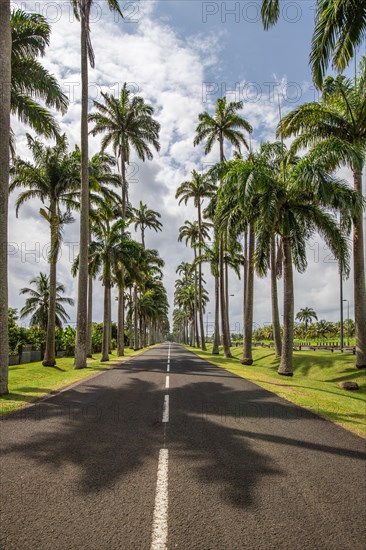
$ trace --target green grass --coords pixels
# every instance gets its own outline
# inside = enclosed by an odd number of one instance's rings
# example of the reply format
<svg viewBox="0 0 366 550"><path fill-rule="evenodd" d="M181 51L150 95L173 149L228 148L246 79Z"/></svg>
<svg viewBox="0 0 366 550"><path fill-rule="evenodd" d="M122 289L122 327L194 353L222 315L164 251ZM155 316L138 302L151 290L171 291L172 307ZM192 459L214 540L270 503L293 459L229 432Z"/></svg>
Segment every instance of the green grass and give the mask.
<svg viewBox="0 0 366 550"><path fill-rule="evenodd" d="M276 372L280 361L275 356L274 351L269 349L253 349L254 365L246 366L240 364L241 348L232 348L233 359L226 359L222 355L218 356L189 347L187 348L209 361L262 387L292 402L302 406L323 417L336 423L360 436L366 437L366 372L355 369L355 356L335 354L323 351L315 352L308 351L294 352L294 374L292 378L281 377ZM342 390L338 384L342 381L353 381L358 383L360 389L356 391Z"/></svg>
<svg viewBox="0 0 366 550"><path fill-rule="evenodd" d="M79 370L74 370L73 367L74 358L70 357L62 358L57 359L57 367L44 367L41 362L28 363L9 367L9 394L0 397L0 414L2 414L22 407L28 403L45 396L51 392L57 390L102 371L107 370L118 361L122 361L145 350L135 351L125 348L125 358L117 358L115 352L110 355L110 362L100 363L101 354L95 354L92 359L88 359L87 368Z"/></svg>

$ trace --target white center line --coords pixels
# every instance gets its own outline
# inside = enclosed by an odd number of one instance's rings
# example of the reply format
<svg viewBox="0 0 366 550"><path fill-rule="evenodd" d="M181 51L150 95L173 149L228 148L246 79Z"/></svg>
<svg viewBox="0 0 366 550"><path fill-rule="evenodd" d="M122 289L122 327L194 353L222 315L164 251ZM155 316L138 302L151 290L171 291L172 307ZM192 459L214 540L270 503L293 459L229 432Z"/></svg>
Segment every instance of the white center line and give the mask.
<svg viewBox="0 0 366 550"><path fill-rule="evenodd" d="M166 376L166 381L165 388L169 388L169 375Z"/></svg>
<svg viewBox="0 0 366 550"><path fill-rule="evenodd" d="M152 541L150 550L164 550L167 548L168 534L168 456L168 449L162 448L164 449L160 449L158 466L156 490L155 503L153 519Z"/></svg>
<svg viewBox="0 0 366 550"><path fill-rule="evenodd" d="M171 371L170 370L170 365L168 362L167 367L167 372Z"/></svg>
<svg viewBox="0 0 366 550"><path fill-rule="evenodd" d="M164 423L168 423L169 421L169 395L165 395L164 400L163 411L163 415L162 422Z"/></svg>

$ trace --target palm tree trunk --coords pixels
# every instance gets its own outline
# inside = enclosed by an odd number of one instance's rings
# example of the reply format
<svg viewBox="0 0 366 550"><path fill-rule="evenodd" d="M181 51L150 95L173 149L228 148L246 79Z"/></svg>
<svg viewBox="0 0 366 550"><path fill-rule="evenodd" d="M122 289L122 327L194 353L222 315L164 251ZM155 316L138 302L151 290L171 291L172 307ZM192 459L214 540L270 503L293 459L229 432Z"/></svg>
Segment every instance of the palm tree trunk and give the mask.
<svg viewBox="0 0 366 550"><path fill-rule="evenodd" d="M226 260L224 264L225 274L225 285L226 305L226 321L228 333L227 338L228 336L229 345L231 348L231 341L230 324L229 303L229 291L228 270L228 264Z"/></svg>
<svg viewBox="0 0 366 550"><path fill-rule="evenodd" d="M133 324L133 309L132 290L132 286L130 286L129 289L129 310L128 315L129 319L129 348L133 350L134 345L133 338L134 325Z"/></svg>
<svg viewBox="0 0 366 550"><path fill-rule="evenodd" d="M214 324L214 328L213 345L212 354L219 355L220 337L220 329L219 325L220 311L220 306L219 301L220 303L219 290L219 278L216 274L215 278L215 309Z"/></svg>
<svg viewBox="0 0 366 550"><path fill-rule="evenodd" d="M281 339L280 322L278 302L277 276L276 269L276 238L274 234L271 240L271 288L272 310L272 321L274 341L275 352L277 357L281 357L281 352L282 344Z"/></svg>
<svg viewBox="0 0 366 550"><path fill-rule="evenodd" d="M9 360L8 351L8 261L7 255L8 237L8 206L9 184L9 160L10 116L10 94L11 72L11 49L12 45L10 25L10 0L2 0L0 7L0 26L1 30L0 37L0 95L1 99L0 104L0 395L4 395L8 393L8 364Z"/></svg>
<svg viewBox="0 0 366 550"><path fill-rule="evenodd" d="M133 300L134 304L134 351L138 350L138 313L137 309L138 303L137 286L138 285L134 284L134 296Z"/></svg>
<svg viewBox="0 0 366 550"><path fill-rule="evenodd" d="M124 290L124 286L119 285L118 306L118 339L117 337L118 345L118 351L117 349L118 356L124 356L124 334L125 322L124 315L125 305Z"/></svg>
<svg viewBox="0 0 366 550"><path fill-rule="evenodd" d="M294 318L294 298L293 275L292 257L291 248L290 237L283 237L282 241L283 245L284 287L284 327L281 360L280 365L278 370L278 374L289 376L293 376L293 340Z"/></svg>
<svg viewBox="0 0 366 550"><path fill-rule="evenodd" d="M56 280L57 250L58 228L58 221L56 207L56 201L52 198L50 206L51 243L50 258L49 293L48 314L47 327L46 346L44 358L42 362L43 366L50 366L52 367L56 365L55 350L55 331L56 309Z"/></svg>
<svg viewBox="0 0 366 550"><path fill-rule="evenodd" d="M109 347L110 325L110 289L111 285L109 277L105 277L104 284L104 301L103 324L103 332L102 349L102 353L101 362L105 362L109 360L108 351L109 353Z"/></svg>
<svg viewBox="0 0 366 550"><path fill-rule="evenodd" d="M125 162L123 147L121 147L120 150L121 171L122 187L122 218L125 219L126 212L127 206L127 190L126 169Z"/></svg>
<svg viewBox="0 0 366 550"><path fill-rule="evenodd" d="M109 294L109 320L108 325L109 329L108 340L109 353L112 353L112 310L111 291L112 285L110 285Z"/></svg>
<svg viewBox="0 0 366 550"><path fill-rule="evenodd" d="M142 224L141 229L141 233L142 245L145 250L145 234L144 227Z"/></svg>
<svg viewBox="0 0 366 550"><path fill-rule="evenodd" d="M93 307L93 276L89 274L88 281L88 304L87 311L88 309L87 324L87 357L91 358L93 353L92 344L92 329Z"/></svg>
<svg viewBox="0 0 366 550"><path fill-rule="evenodd" d="M223 246L223 243L221 239L220 244L219 258L220 282L220 294L221 316L221 322L223 342L223 348L225 357L232 357L230 350L230 346L228 338L226 303L224 271Z"/></svg>
<svg viewBox="0 0 366 550"><path fill-rule="evenodd" d="M225 286L224 270L223 245L223 238L224 237L220 236L219 251L219 285L220 291L221 321L223 344L224 353L225 357L232 357L230 350L230 343L228 335L227 316L227 308ZM222 132L220 132L219 140L220 156L220 162L224 162L224 145Z"/></svg>
<svg viewBox="0 0 366 550"><path fill-rule="evenodd" d="M250 224L249 231L249 244L247 268L246 297L245 298L244 324L243 331L244 340L243 347L243 355L241 361L242 364L248 365L252 365L253 361L252 350L253 315L254 285L254 253L255 241L254 228L253 224Z"/></svg>
<svg viewBox="0 0 366 550"><path fill-rule="evenodd" d="M199 304L199 316L201 339L201 349L206 351L206 347L204 329L203 305L202 296L202 264L200 260L198 268L199 268L199 275L198 273L199 280L198 284L199 284L198 292L199 292L198 300ZM200 235L199 240L199 257L202 253L202 229L201 208L201 204L199 201L198 212L198 222Z"/></svg>
<svg viewBox="0 0 366 550"><path fill-rule="evenodd" d="M366 299L365 276L365 266L363 244L363 222L362 212L354 224L353 241L354 275L354 301L355 317L356 339L356 367L360 369L366 368ZM354 188L357 193L362 196L362 173L359 171L354 171Z"/></svg>
<svg viewBox="0 0 366 550"><path fill-rule="evenodd" d="M244 338L245 315L246 309L246 290L247 286L248 268L248 231L246 230L244 234L244 240L243 244L244 250L244 256L243 277L243 340Z"/></svg>
<svg viewBox="0 0 366 550"><path fill-rule="evenodd" d="M80 220L79 264L78 291L77 318L77 330L75 356L74 369L86 368L87 348L87 309L88 267L89 220L89 193L88 154L88 67L87 40L87 35L88 31L85 19L81 14L81 73L82 89L81 112L81 197Z"/></svg>
<svg viewBox="0 0 366 550"><path fill-rule="evenodd" d="M193 346L199 347L200 343L198 331L197 314L197 305L198 307L197 300L197 267L195 262L194 267L194 312L193 333ZM196 250L194 247L194 259L196 262Z"/></svg>

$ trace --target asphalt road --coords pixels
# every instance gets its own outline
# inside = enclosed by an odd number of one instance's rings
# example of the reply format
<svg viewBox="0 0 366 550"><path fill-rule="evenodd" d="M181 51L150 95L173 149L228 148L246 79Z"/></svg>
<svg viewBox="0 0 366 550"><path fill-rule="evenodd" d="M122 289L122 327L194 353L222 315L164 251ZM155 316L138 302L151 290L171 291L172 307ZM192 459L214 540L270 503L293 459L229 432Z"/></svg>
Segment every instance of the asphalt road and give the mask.
<svg viewBox="0 0 366 550"><path fill-rule="evenodd" d="M150 350L119 366L43 402L3 418L1 422L1 549L6 550L84 549L91 550L159 550L314 549L329 550L364 549L366 545L366 441L238 377L212 365L176 345L165 344Z"/></svg>

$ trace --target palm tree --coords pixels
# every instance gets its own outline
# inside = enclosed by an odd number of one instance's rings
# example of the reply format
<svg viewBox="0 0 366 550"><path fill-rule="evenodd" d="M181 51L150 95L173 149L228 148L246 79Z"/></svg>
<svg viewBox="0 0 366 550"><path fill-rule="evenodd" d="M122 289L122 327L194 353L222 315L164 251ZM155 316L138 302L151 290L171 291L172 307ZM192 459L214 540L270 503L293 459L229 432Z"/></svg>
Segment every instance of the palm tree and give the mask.
<svg viewBox="0 0 366 550"><path fill-rule="evenodd" d="M122 193L122 202L121 211L123 219L126 218L128 202L128 183L126 173L126 167L130 161L131 150L135 151L140 160L152 159L152 147L158 152L160 148L158 139L159 135L160 125L153 117L154 109L138 96L132 96L131 91L127 89L127 84L124 82L119 99L108 93L102 93L104 103L93 101L97 111L89 116L89 121L96 124L91 131L92 135L104 134L101 145L103 152L111 144L115 155L119 159ZM123 281L124 275L123 268L120 273L119 297L118 298L120 310L119 318L122 322L123 315L121 309L124 303L124 285ZM123 353L122 340L119 347L119 353Z"/></svg>
<svg viewBox="0 0 366 550"><path fill-rule="evenodd" d="M89 166L90 205L89 212L90 223L89 226L89 239L91 242L93 223L98 223L101 215L107 204L109 210L117 212L120 207L120 201L119 196L110 187L118 187L119 183L119 178L112 171L116 164L115 158L106 153L99 152L90 159ZM93 301L93 276L89 271L88 282L88 295L87 310L88 314L87 323L87 356L92 358L92 335Z"/></svg>
<svg viewBox="0 0 366 550"><path fill-rule="evenodd" d="M354 185L355 192L362 198L362 173L365 166L366 134L366 57L361 60L359 78L353 83L342 75L335 78L328 77L324 82L322 100L318 103L311 103L302 105L284 117L278 129L285 137L298 135L291 148L295 151L305 147L312 147L314 154L319 155L328 160L329 169L333 170L341 166L346 165L350 167L353 173ZM356 340L356 364L358 368L366 368L366 308L365 267L363 247L363 228L362 211L354 218L353 247L354 302L355 306Z"/></svg>
<svg viewBox="0 0 366 550"><path fill-rule="evenodd" d="M102 349L102 361L108 361L108 354L110 342L111 302L111 289L116 276L120 268L120 263L123 263L130 267L133 262L133 253L136 253L136 249L140 250L140 245L130 239L130 235L125 230L125 224L124 220L120 220L113 223L106 211L106 216L93 226L93 239L90 245L89 250L90 272L95 274L101 271L101 278L104 288L103 340Z"/></svg>
<svg viewBox="0 0 366 550"><path fill-rule="evenodd" d="M19 291L21 295L29 295L24 306L20 312L20 320L30 316L30 326L36 326L47 331L49 320L50 294L50 277L42 272L28 283L36 288L23 288ZM56 282L56 294L55 321L56 327L60 328L65 323L69 320L69 316L66 311L63 304L74 305L74 300L70 298L61 296L65 291L64 285Z"/></svg>
<svg viewBox="0 0 366 550"><path fill-rule="evenodd" d="M122 217L125 217L128 201L128 184L126 174L126 166L130 163L131 150L134 150L140 160L145 161L145 159L151 160L153 156L151 148L160 151L159 139L160 124L153 117L154 112L153 107L145 103L142 97L133 95L124 82L119 99L115 98L112 94L102 93L104 102L94 101L96 112L89 115L89 121L95 124L91 132L93 136L100 134L105 134L102 139L101 146L103 152L111 144L115 155L119 159L120 165L122 192Z"/></svg>
<svg viewBox="0 0 366 550"><path fill-rule="evenodd" d="M178 307L175 310L175 323L182 322L181 330L183 343L188 344L189 340L189 325L191 322L191 331L193 343L194 341L193 335L194 319L194 297L191 303L191 291L193 291L193 296L195 296L194 291L194 269L191 263L185 262L181 262L176 269L176 273L182 277L175 282L174 304ZM186 291L187 287L190 291Z"/></svg>
<svg viewBox="0 0 366 550"><path fill-rule="evenodd" d="M202 241L209 236L208 229L209 231L209 225L205 222L193 222L186 220L184 224L179 229L178 241L185 240L186 245L189 243L194 252L194 262L193 266L194 272L194 287L195 291L194 308L194 333L198 348L202 343L202 349L205 348L204 338L203 315L203 304L199 305L199 301L202 300L202 275L201 268L197 274L197 263L199 267L202 263L197 261L197 251L202 245ZM198 330L198 324L197 315L199 312L200 307L202 307L202 323L200 323L200 330Z"/></svg>
<svg viewBox="0 0 366 550"><path fill-rule="evenodd" d="M11 106L10 89L9 83L11 82L11 39L10 16L10 0L4 0L0 6L0 90L1 94L0 109L0 321L1 327L7 327L8 311L8 262L7 257L8 235L8 205L9 171L10 111ZM0 396L8 393L8 330L0 330Z"/></svg>
<svg viewBox="0 0 366 550"><path fill-rule="evenodd" d="M201 175L195 170L193 170L191 176L191 180L183 182L177 189L175 197L180 199L179 204L184 201L186 205L190 199L193 199L194 205L197 209L199 234L198 237L198 255L201 256L204 243L203 233L202 210L202 203L205 198L211 198L216 190L216 186L207 176ZM198 291L198 300L199 316L201 339L201 346L202 350L206 350L204 331L203 309L202 296L202 264L199 260L198 265L198 282L199 286Z"/></svg>
<svg viewBox="0 0 366 550"><path fill-rule="evenodd" d="M88 337L87 313L88 295L88 255L89 233L89 179L88 128L88 61L93 68L95 62L90 33L90 13L94 0L70 0L76 17L80 21L81 27L81 90L82 95L81 102L81 189L80 212L80 249L78 285L77 330L74 369L86 368ZM107 0L108 7L122 16L118 0Z"/></svg>
<svg viewBox="0 0 366 550"><path fill-rule="evenodd" d="M225 139L232 144L240 155L242 145L248 149L248 144L243 134L243 130L250 133L252 132L252 128L248 121L237 113L243 108L243 102L227 102L226 97L217 99L214 117L207 112L199 114L199 123L196 129L196 136L194 140L195 146L205 140L205 154L209 153L216 142L219 144L219 158L221 163L225 161L224 148ZM219 248L219 273L220 295L221 312L224 353L226 357L231 357L230 347L229 328L227 325L227 311L224 268L224 250L223 241L221 238Z"/></svg>
<svg viewBox="0 0 366 550"><path fill-rule="evenodd" d="M311 324L313 319L318 320L317 314L315 312L313 308L312 308L307 307L300 309L298 313L296 315L296 319L305 324L305 335L307 332L309 324Z"/></svg>
<svg viewBox="0 0 366 550"><path fill-rule="evenodd" d="M356 48L361 45L365 37L366 29L366 20L365 16L366 0L316 0L315 26L312 39L310 58L314 82L320 89L327 69L331 60L334 68L340 72L344 70L354 56ZM280 0L262 0L262 21L266 30L277 23L280 13Z"/></svg>
<svg viewBox="0 0 366 550"><path fill-rule="evenodd" d="M27 133L28 147L32 153L34 163L16 159L13 171L14 177L10 186L10 191L23 187L27 189L18 195L16 202L16 215L24 203L32 199L38 199L47 205L39 210L41 215L50 225L50 251L49 255L50 271L50 296L49 300L46 347L43 366L52 366L56 365L55 348L56 283L57 259L62 241L62 233L64 225L74 222L70 210L79 194L79 185L78 164L74 156L68 153L66 136L60 138L59 143L53 147L46 146L38 139L34 139ZM63 212L62 207L67 208Z"/></svg>
<svg viewBox="0 0 366 550"><path fill-rule="evenodd" d="M60 127L48 109L53 108L65 115L69 101L55 78L42 65L37 58L44 55L46 48L50 43L51 27L42 15L34 13L27 13L21 10L14 10L11 16L11 32L12 38L11 61L11 112L38 133L47 137L60 138ZM45 106L41 105L37 100L41 99Z"/></svg>
<svg viewBox="0 0 366 550"><path fill-rule="evenodd" d="M236 237L242 234L246 235L244 252L245 262L244 300L243 347L242 364L250 365L253 363L252 348L253 316L254 292L254 260L255 238L255 225L258 212L256 197L247 193L248 181L253 180L257 174L258 155L251 153L247 160L236 159L219 166L219 174L222 184L220 189L216 216L216 220L219 233L223 230Z"/></svg>
<svg viewBox="0 0 366 550"><path fill-rule="evenodd" d="M293 351L294 307L293 264L300 273L306 269L306 242L316 232L322 236L334 255L339 261L343 271L347 273L349 269L349 260L348 241L344 233L334 219L334 213L340 209L343 215L348 221L360 207L361 201L359 201L356 193L349 189L345 183L333 178L318 166L314 166L314 157L304 157L298 164L288 169L286 181L273 178L271 167L261 169L262 175L258 175L256 192L258 197L259 213L256 225L257 244L255 254L255 261L259 273L264 275L270 264L270 248L271 236L274 232L280 236L282 244L284 289L284 327L281 359L278 374L292 376L293 372L292 357ZM316 194L315 189L321 184L326 182L328 189L326 194ZM312 171L312 181L308 176Z"/></svg>
<svg viewBox="0 0 366 550"><path fill-rule="evenodd" d="M357 48L363 43L366 33L366 0L318 0L316 9L315 20L315 26L312 41L310 60L314 82L320 88L329 65L332 61L332 66L339 72L343 71L355 55Z"/></svg>
<svg viewBox="0 0 366 550"><path fill-rule="evenodd" d="M162 230L162 224L159 220L161 217L160 213L156 211L147 208L147 205L140 201L139 208L133 208L131 222L134 223L135 232L139 227L141 231L141 239L142 245L145 249L145 232L146 228L152 229L157 232Z"/></svg>

